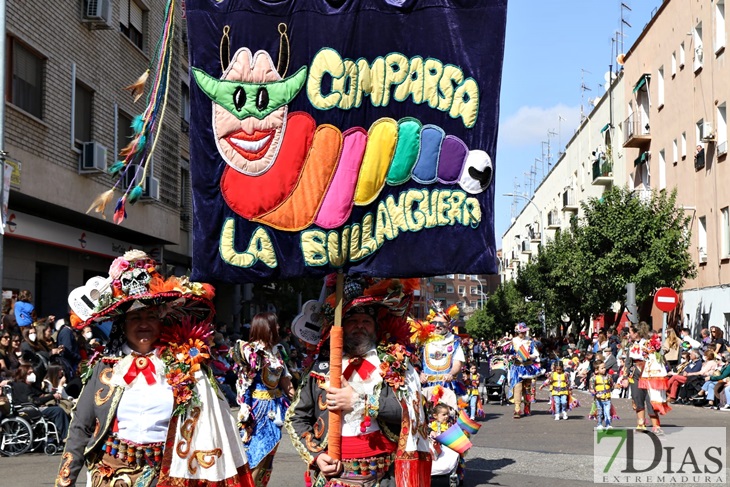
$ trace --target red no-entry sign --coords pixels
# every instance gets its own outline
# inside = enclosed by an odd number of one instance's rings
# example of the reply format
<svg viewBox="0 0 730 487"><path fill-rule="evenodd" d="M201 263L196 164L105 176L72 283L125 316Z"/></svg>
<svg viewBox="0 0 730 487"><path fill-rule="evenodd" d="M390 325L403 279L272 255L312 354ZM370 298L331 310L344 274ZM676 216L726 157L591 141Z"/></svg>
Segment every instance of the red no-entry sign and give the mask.
<svg viewBox="0 0 730 487"><path fill-rule="evenodd" d="M664 287L658 289L655 294L654 299L654 303L657 308L666 313L671 311L678 305L679 299L678 294L671 288Z"/></svg>

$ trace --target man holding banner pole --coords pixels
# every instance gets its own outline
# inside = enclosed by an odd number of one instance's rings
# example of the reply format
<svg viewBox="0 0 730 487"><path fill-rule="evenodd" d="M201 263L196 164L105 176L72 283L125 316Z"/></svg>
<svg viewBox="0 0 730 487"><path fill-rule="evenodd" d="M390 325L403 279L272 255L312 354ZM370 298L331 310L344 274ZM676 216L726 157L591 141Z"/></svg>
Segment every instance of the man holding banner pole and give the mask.
<svg viewBox="0 0 730 487"><path fill-rule="evenodd" d="M410 364L410 357L403 343L393 342L393 337L408 337L405 313L410 299L395 279L379 285L386 293L379 296L358 296L343 307L342 327L343 333L343 350L341 387L332 387L329 357L322 353L312 366L287 414L285 425L297 450L309 467L307 475L313 486L386 487L390 486L419 487L429 485L431 460L426 433L426 418L423 412L418 375ZM331 453L327 439L331 432L330 412L342 413L341 436L341 459ZM321 344L321 351L327 350L325 344Z"/></svg>

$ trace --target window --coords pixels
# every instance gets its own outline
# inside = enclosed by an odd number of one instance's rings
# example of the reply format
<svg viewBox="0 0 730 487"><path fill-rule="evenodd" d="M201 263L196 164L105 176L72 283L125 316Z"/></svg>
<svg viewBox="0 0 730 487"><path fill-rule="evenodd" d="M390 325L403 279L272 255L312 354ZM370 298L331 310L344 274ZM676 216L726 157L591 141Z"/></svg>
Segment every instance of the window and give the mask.
<svg viewBox="0 0 730 487"><path fill-rule="evenodd" d="M476 280L478 279L478 275L472 274L471 276L470 274L470 279L472 280Z"/></svg>
<svg viewBox="0 0 730 487"><path fill-rule="evenodd" d="M706 218L705 216L701 216L698 221L699 221L698 230L698 262L701 264L707 262L707 233Z"/></svg>
<svg viewBox="0 0 730 487"><path fill-rule="evenodd" d="M189 162L184 160L181 162L180 173L180 204L181 208L180 217L180 228L186 231L190 231L191 227L192 202L191 197L192 192L190 182Z"/></svg>
<svg viewBox="0 0 730 487"><path fill-rule="evenodd" d="M665 151L660 149L659 154L659 190L662 190L666 188L666 166Z"/></svg>
<svg viewBox="0 0 730 487"><path fill-rule="evenodd" d="M470 286L470 294L473 295L477 295L479 294L477 286Z"/></svg>
<svg viewBox="0 0 730 487"><path fill-rule="evenodd" d="M130 143L134 136L134 132L131 126L132 118L126 114L118 111L117 116L117 154Z"/></svg>
<svg viewBox="0 0 730 487"><path fill-rule="evenodd" d="M676 74L677 68L677 58L676 51L672 53L671 60L671 75L673 78Z"/></svg>
<svg viewBox="0 0 730 487"><path fill-rule="evenodd" d="M454 279L455 275L453 274L448 274L447 273L446 278L450 279Z"/></svg>
<svg viewBox="0 0 730 487"><path fill-rule="evenodd" d="M466 287L463 285L459 285L458 288L458 293L460 296L464 296L466 293Z"/></svg>
<svg viewBox="0 0 730 487"><path fill-rule="evenodd" d="M92 140L92 121L93 113L92 109L93 101L93 91L77 81L75 85L74 102L74 137L77 144L90 141Z"/></svg>
<svg viewBox="0 0 730 487"><path fill-rule="evenodd" d="M728 140L727 133L727 114L726 103L724 102L717 106L717 128L716 132L717 148L718 155L723 155L727 153L727 144Z"/></svg>
<svg viewBox="0 0 730 487"><path fill-rule="evenodd" d="M685 57L686 57L684 41L680 44L679 55L679 69L683 69L685 65Z"/></svg>
<svg viewBox="0 0 730 487"><path fill-rule="evenodd" d="M703 53L702 30L702 24L700 21L695 28L693 32L693 45L694 49L693 64L693 69L695 72L701 69L703 65L704 51Z"/></svg>
<svg viewBox="0 0 730 487"><path fill-rule="evenodd" d="M446 291L446 284L442 283L435 283L434 286L434 293L445 293Z"/></svg>
<svg viewBox="0 0 730 487"><path fill-rule="evenodd" d="M664 68L663 66L658 69L657 83L657 87L658 107L661 108L664 104Z"/></svg>
<svg viewBox="0 0 730 487"><path fill-rule="evenodd" d="M681 133L681 155L682 159L685 159L687 155L687 147L686 132Z"/></svg>
<svg viewBox="0 0 730 487"><path fill-rule="evenodd" d="M181 104L180 106L181 118L183 122L183 128L187 125L189 126L190 116L190 90L187 84L183 83L181 85Z"/></svg>
<svg viewBox="0 0 730 487"><path fill-rule="evenodd" d="M676 138L673 140L672 149L673 164L677 164L678 160L678 143Z"/></svg>
<svg viewBox="0 0 730 487"><path fill-rule="evenodd" d="M452 285L446 285L446 293L449 294L453 294L454 292L454 286Z"/></svg>
<svg viewBox="0 0 730 487"><path fill-rule="evenodd" d="M458 274L457 276L459 280L466 280L466 275L464 274Z"/></svg>
<svg viewBox="0 0 730 487"><path fill-rule="evenodd" d="M144 46L143 28L146 12L135 0L120 0L120 31L129 38L131 42L142 50Z"/></svg>
<svg viewBox="0 0 730 487"><path fill-rule="evenodd" d="M724 5L724 0L716 0L715 13L715 34L714 45L715 53L718 53L724 49L726 35Z"/></svg>
<svg viewBox="0 0 730 487"><path fill-rule="evenodd" d="M44 60L13 38L8 36L10 58L8 62L11 72L11 81L8 86L7 99L16 106L39 119L43 119L43 92Z"/></svg>
<svg viewBox="0 0 730 487"><path fill-rule="evenodd" d="M722 249L721 258L725 259L730 257L730 208L726 207L721 209L721 222L722 236L721 234L722 242Z"/></svg>

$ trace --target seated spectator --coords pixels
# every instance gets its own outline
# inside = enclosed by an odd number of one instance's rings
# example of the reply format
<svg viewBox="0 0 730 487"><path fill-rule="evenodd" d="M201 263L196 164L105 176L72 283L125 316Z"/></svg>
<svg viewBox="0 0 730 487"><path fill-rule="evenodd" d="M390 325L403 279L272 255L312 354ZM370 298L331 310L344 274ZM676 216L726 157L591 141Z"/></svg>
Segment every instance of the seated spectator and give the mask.
<svg viewBox="0 0 730 487"><path fill-rule="evenodd" d="M705 328L704 328L700 331L701 339L701 349L703 352L707 350L709 346L711 339L709 330Z"/></svg>
<svg viewBox="0 0 730 487"><path fill-rule="evenodd" d="M10 378L20 365L20 357L22 354L21 348L22 337L18 334L11 334L9 349L5 355L5 363L6 367L5 371L9 373Z"/></svg>
<svg viewBox="0 0 730 487"><path fill-rule="evenodd" d="M0 333L0 372L8 369L8 360L7 356L11 353L11 337L10 332L2 330Z"/></svg>
<svg viewBox="0 0 730 487"><path fill-rule="evenodd" d="M698 400L704 398L708 401L708 408L714 408L719 409L719 405L716 404L715 400L716 386L721 385L720 389L723 389L725 384L724 379L730 377L730 352L725 352L719 356L719 361L722 365L722 369L717 373L708 377L701 390L697 395L692 398L694 400Z"/></svg>
<svg viewBox="0 0 730 487"><path fill-rule="evenodd" d="M686 373L686 378L685 385L679 390L677 402L681 403L690 402L690 398L697 394L701 390L702 386L708 377L712 375L717 367L717 363L714 352L709 350L704 353L704 361L699 372Z"/></svg>
<svg viewBox="0 0 730 487"><path fill-rule="evenodd" d="M682 342L688 343L692 349L700 350L701 346L701 343L693 339L690 333L689 327L682 328L680 333Z"/></svg>
<svg viewBox="0 0 730 487"><path fill-rule="evenodd" d="M44 394L42 390L36 383L36 376L32 368L28 365L21 365L15 373L14 380L11 384L14 404L25 404L29 403L39 407L43 416L55 424L61 442L64 442L68 432L70 417L60 406L55 405L55 401L61 399L61 393Z"/></svg>
<svg viewBox="0 0 730 487"><path fill-rule="evenodd" d="M680 388L682 388L687 381L687 375L690 373L700 372L702 366L702 362L700 359L699 351L696 349L692 349L688 352L683 352L683 361L674 371L670 372L670 376L668 380L668 402L673 403L677 402L678 395Z"/></svg>
<svg viewBox="0 0 730 487"><path fill-rule="evenodd" d="M15 300L13 299L7 299L3 301L2 314L2 318L0 321L0 330L7 332L12 335L17 333L19 335L19 328L15 316L14 310Z"/></svg>

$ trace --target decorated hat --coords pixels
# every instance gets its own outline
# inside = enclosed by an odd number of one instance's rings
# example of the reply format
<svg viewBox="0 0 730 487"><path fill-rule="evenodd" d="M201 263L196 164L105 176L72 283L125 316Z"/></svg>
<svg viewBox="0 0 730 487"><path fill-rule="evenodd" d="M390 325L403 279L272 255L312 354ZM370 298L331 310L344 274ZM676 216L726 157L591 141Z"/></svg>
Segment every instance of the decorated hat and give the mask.
<svg viewBox="0 0 730 487"><path fill-rule="evenodd" d="M443 307L440 301L431 300L429 303L431 309L426 318L427 322L431 323L436 317L440 317L446 320L447 324L451 326L455 323L459 316L459 308L454 304L445 309Z"/></svg>
<svg viewBox="0 0 730 487"><path fill-rule="evenodd" d="M77 288L69 295L68 302L74 314L78 316L82 325L112 321L129 312L151 306L159 306L162 312L163 323L168 324L179 321L186 316L200 323L209 323L215 314L212 302L215 292L210 284L191 282L186 276L180 277L172 276L165 279L157 270L157 263L143 251L134 249L127 252L113 261L110 267L108 277L94 276L84 286Z"/></svg>
<svg viewBox="0 0 730 487"><path fill-rule="evenodd" d="M518 333L524 333L528 332L528 328L527 324L523 322L520 322L515 325L515 331Z"/></svg>

